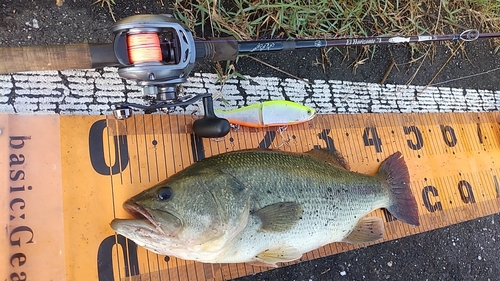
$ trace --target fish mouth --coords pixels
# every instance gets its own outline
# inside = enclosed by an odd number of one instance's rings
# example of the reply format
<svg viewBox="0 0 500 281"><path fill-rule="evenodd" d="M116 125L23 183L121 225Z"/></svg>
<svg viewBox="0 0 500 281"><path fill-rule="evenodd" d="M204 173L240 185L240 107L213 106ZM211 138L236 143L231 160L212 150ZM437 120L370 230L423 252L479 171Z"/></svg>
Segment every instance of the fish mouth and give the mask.
<svg viewBox="0 0 500 281"><path fill-rule="evenodd" d="M163 231L159 224L155 221L153 217L145 208L131 200L127 200L123 205L123 208L131 215L136 219L139 220L146 222L158 230Z"/></svg>
<svg viewBox="0 0 500 281"><path fill-rule="evenodd" d="M149 210L145 208L139 204L130 199L123 204L123 208L131 215L137 220L148 225L153 229L155 229L161 233L171 237L177 235L180 230L182 226L182 222L177 215L173 214L173 213L162 210L161 211ZM168 218L166 224L158 221L166 222L164 218ZM157 213L156 216L153 214Z"/></svg>

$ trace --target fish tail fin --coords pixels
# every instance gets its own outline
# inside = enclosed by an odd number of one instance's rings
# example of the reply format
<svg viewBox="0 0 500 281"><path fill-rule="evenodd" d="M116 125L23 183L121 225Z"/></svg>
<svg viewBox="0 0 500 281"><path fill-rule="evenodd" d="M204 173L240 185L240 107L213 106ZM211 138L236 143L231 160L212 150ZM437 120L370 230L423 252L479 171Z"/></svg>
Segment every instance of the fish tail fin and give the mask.
<svg viewBox="0 0 500 281"><path fill-rule="evenodd" d="M416 201L412 193L409 185L410 181L410 178L407 166L401 152L396 152L385 160L381 165L378 172L386 181L389 189L390 205L387 207L388 211L398 219L406 223L417 226L419 225L418 209Z"/></svg>

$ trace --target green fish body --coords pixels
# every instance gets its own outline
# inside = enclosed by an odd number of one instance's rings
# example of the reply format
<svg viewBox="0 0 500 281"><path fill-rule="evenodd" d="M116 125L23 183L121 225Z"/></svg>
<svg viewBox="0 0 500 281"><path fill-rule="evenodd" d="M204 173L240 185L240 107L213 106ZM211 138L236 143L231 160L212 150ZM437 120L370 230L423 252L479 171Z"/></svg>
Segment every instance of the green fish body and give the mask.
<svg viewBox="0 0 500 281"><path fill-rule="evenodd" d="M363 217L378 208L386 208L397 218L412 225L419 225L417 205L409 187L409 176L407 167L399 151L387 158L381 165L376 175L366 175L349 171L344 159L336 152L315 149L305 153L293 153L269 150L242 150L206 158L188 167L164 181L126 201L123 207L138 219L124 220L116 219L110 224L114 230L151 251L180 258L210 263L226 263L247 262L256 265L276 266L276 262L285 262L298 259L305 253L333 242L365 243L383 239L384 225L379 217Z"/></svg>

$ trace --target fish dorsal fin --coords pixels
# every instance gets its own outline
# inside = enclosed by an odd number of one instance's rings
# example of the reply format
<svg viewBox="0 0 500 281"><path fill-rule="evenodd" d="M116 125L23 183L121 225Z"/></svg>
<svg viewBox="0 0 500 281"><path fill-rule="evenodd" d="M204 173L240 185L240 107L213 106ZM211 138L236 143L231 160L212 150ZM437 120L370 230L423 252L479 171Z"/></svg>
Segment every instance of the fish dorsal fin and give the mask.
<svg viewBox="0 0 500 281"><path fill-rule="evenodd" d="M352 244L372 242L379 240L383 238L384 230L384 225L382 219L378 217L369 217L367 218L362 218L357 224L348 236L343 239L342 242L352 243Z"/></svg>
<svg viewBox="0 0 500 281"><path fill-rule="evenodd" d="M293 247L288 245L282 245L277 247L266 250L256 255L253 262L250 264L260 266L277 267L276 263L281 262L287 262L295 260L301 258L302 254L300 251Z"/></svg>
<svg viewBox="0 0 500 281"><path fill-rule="evenodd" d="M303 209L301 205L295 202L281 202L266 206L254 212L253 215L257 216L260 220L262 224L260 230L264 232L284 232L289 230L295 226L298 221L302 218Z"/></svg>
<svg viewBox="0 0 500 281"><path fill-rule="evenodd" d="M317 149L313 149L305 153L308 155L313 158L319 161L322 161L330 165L335 167L340 168L347 170L351 170L347 162L344 158L337 150Z"/></svg>

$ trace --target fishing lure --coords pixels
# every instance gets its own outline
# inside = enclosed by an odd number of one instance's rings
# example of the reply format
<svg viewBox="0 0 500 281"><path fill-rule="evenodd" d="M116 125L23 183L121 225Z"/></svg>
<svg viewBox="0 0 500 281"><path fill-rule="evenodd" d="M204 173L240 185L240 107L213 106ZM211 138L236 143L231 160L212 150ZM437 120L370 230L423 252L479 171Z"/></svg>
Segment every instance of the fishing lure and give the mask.
<svg viewBox="0 0 500 281"><path fill-rule="evenodd" d="M297 124L311 120L315 114L315 110L311 108L294 102L283 100L277 100L273 101L267 101L258 103L232 110L215 110L215 113L218 117L227 119L230 123L250 127L257 128L275 126L283 126Z"/></svg>

